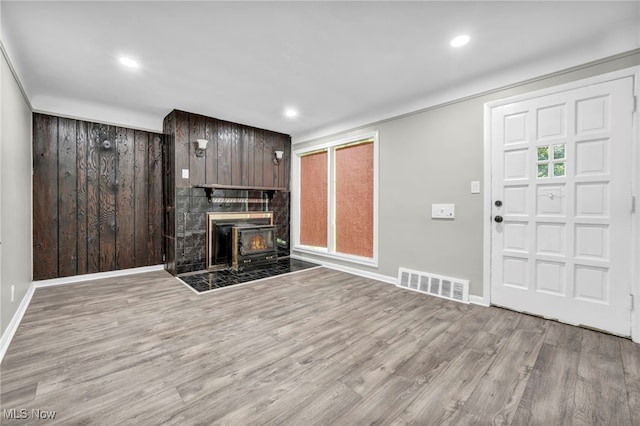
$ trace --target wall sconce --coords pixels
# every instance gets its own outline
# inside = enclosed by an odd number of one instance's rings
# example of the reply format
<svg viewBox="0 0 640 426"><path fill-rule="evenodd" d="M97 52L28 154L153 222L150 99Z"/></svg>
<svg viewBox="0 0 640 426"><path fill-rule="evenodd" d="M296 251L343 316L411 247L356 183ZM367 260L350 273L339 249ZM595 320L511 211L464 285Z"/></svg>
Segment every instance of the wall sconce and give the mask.
<svg viewBox="0 0 640 426"><path fill-rule="evenodd" d="M275 151L274 154L273 164L278 165L283 157L284 151Z"/></svg>
<svg viewBox="0 0 640 426"><path fill-rule="evenodd" d="M203 157L207 146L208 140L204 139L197 139L197 147L195 151L195 155L198 157Z"/></svg>

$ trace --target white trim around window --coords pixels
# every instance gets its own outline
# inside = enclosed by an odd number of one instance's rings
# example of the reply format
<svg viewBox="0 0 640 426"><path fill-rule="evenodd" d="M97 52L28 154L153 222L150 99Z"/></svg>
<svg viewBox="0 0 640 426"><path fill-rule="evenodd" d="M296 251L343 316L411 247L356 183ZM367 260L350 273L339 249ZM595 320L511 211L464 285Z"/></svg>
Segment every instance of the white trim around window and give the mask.
<svg viewBox="0 0 640 426"><path fill-rule="evenodd" d="M369 266L378 266L378 221L379 165L379 140L378 131L355 134L356 135L295 150L292 153L292 178L291 207L292 223L291 236L293 245L292 249L301 252L325 257L329 259L339 260ZM373 257L369 258L341 253L334 251L335 205L334 189L335 185L335 149L341 146L347 145L364 140L373 140ZM327 196L328 202L327 220L328 224L327 235L327 248L323 248L301 245L300 240L300 173L301 157L307 154L325 149L328 150L328 192Z"/></svg>

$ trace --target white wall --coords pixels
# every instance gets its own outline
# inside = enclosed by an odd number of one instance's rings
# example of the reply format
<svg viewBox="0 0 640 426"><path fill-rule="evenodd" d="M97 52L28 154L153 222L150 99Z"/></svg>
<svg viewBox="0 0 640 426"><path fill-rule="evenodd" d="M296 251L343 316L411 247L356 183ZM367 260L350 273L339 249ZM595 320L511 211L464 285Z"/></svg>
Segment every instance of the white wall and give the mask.
<svg viewBox="0 0 640 426"><path fill-rule="evenodd" d="M4 333L31 284L32 274L31 226L32 208L32 147L32 115L30 107L23 95L4 55L0 53L0 269L0 335ZM13 303L11 299L11 286L15 286Z"/></svg>
<svg viewBox="0 0 640 426"><path fill-rule="evenodd" d="M640 64L640 51L635 51L628 55L543 77L505 89L501 89L419 112L312 141L295 141L294 149L310 147L364 131L379 131L380 162L379 167L379 266L375 268L334 261L338 265L395 278L399 267L471 280L471 294L481 297L483 290L483 194L470 194L470 181L483 179L483 111L484 103ZM431 203L455 203L456 218L452 221L431 220ZM319 258L293 251L294 255L315 259Z"/></svg>

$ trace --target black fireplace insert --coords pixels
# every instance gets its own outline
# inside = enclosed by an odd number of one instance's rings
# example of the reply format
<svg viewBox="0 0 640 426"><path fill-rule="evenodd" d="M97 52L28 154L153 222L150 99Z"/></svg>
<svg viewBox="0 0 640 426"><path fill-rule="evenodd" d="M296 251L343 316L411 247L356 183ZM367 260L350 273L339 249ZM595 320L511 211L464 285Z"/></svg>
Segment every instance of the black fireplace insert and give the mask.
<svg viewBox="0 0 640 426"><path fill-rule="evenodd" d="M231 227L232 236L231 249L231 265L234 270L240 270L277 262L276 230L276 226L270 225L240 225Z"/></svg>
<svg viewBox="0 0 640 426"><path fill-rule="evenodd" d="M206 268L210 270L221 269L232 267L237 270L242 266L247 267L271 262L271 259L259 259L263 256L268 257L272 255L271 251L275 252L277 260L277 236L276 228L273 224L273 212L207 212L207 227ZM240 254L241 263L238 263L238 256L234 253L238 252L238 242L233 241L233 228L240 228L247 230L253 228L259 229L265 227L265 235L251 235L257 238L253 241L249 241L246 236L241 239L243 253ZM272 229L272 232L267 232L267 228Z"/></svg>

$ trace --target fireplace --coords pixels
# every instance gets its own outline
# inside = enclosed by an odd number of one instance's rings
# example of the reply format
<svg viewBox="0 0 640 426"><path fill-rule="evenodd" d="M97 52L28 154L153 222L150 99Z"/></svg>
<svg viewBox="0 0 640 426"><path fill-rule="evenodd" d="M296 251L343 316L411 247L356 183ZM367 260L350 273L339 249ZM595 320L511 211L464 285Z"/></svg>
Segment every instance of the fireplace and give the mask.
<svg viewBox="0 0 640 426"><path fill-rule="evenodd" d="M239 270L277 262L276 228L273 224L273 212L207 212L206 245L206 269L221 269L231 267L235 270Z"/></svg>
<svg viewBox="0 0 640 426"><path fill-rule="evenodd" d="M277 262L277 248L275 242L276 227L271 225L241 225L232 227L232 239L231 250L232 268L235 270L242 270L248 268Z"/></svg>

